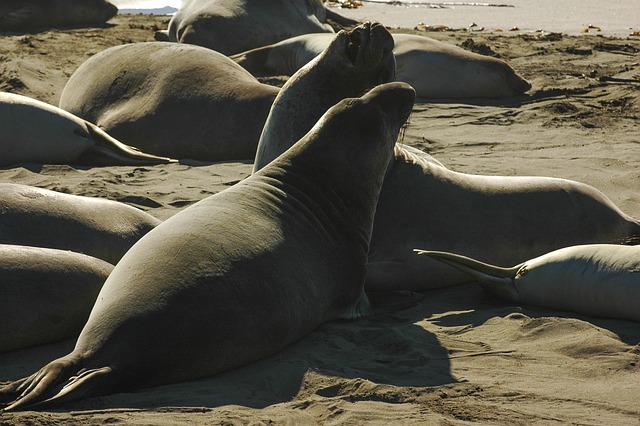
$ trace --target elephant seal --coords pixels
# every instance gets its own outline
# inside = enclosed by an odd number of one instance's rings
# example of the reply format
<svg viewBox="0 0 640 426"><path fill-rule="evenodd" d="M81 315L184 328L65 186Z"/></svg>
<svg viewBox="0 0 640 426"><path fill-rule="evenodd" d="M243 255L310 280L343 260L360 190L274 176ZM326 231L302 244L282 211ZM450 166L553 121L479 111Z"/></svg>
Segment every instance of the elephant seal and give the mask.
<svg viewBox="0 0 640 426"><path fill-rule="evenodd" d="M0 183L0 243L62 249L86 254L115 264L133 244L145 234L159 224L160 220L134 207L114 201L99 198L78 196L20 184Z"/></svg>
<svg viewBox="0 0 640 426"><path fill-rule="evenodd" d="M344 26L355 26L357 22L328 10L324 5L322 0L183 0L182 4L169 23L168 31L156 32L156 40L178 42L199 45L219 52L226 55L234 54L302 34L326 32L333 33L333 29L326 21L330 19Z"/></svg>
<svg viewBox="0 0 640 426"><path fill-rule="evenodd" d="M119 8L105 0L1 0L0 5L0 31L12 31L16 32L64 27L77 27L97 25L102 25L117 14Z"/></svg>
<svg viewBox="0 0 640 426"><path fill-rule="evenodd" d="M253 159L262 127L279 89L259 82L248 72L223 55L202 47L172 43L150 42L113 47L94 56L81 65L70 78L61 94L60 107L96 124L123 142L155 155L211 161Z"/></svg>
<svg viewBox="0 0 640 426"><path fill-rule="evenodd" d="M77 336L88 317L99 291L113 268L111 264L95 258L70 251L33 247L0 244L0 310L2 317L0 324L0 353L30 346L49 343Z"/></svg>
<svg viewBox="0 0 640 426"><path fill-rule="evenodd" d="M527 261L511 268L503 268L491 265L463 256L443 252L415 250L418 254L426 255L450 265L468 274L480 282L484 289L512 302L530 304L548 308L569 311L593 316L640 321L640 246L629 246L605 244L595 244L566 247Z"/></svg>
<svg viewBox="0 0 640 426"><path fill-rule="evenodd" d="M24 162L30 162L52 164L67 164L76 162L95 164L120 165L138 165L168 163L176 160L146 154L121 143L93 124L77 117L70 113L54 106L22 95L0 92L0 148L3 154L0 158L0 166L9 166Z"/></svg>
<svg viewBox="0 0 640 426"><path fill-rule="evenodd" d="M393 52L396 59L396 80L409 83L416 91L417 97L428 98L496 98L520 95L530 89L531 85L514 71L505 61L471 52L457 46L419 35L403 34L393 34L394 44ZM271 45L258 48L232 56L233 60L255 75L291 75L318 55L332 42L333 34L303 34Z"/></svg>
<svg viewBox="0 0 640 426"><path fill-rule="evenodd" d="M302 127L308 131L317 119L331 106L344 98L358 96L370 88L382 83L392 81L395 77L395 59L392 53L393 39L388 31L378 23L367 22L348 32L342 31L335 35L323 54L317 57L286 82L272 106L261 133L253 168L254 172L260 169L287 149L307 132ZM295 103L295 111L296 122L290 124L285 117L289 114L291 102ZM303 96L295 100L290 99L292 92L291 85L296 96Z"/></svg>
<svg viewBox="0 0 640 426"><path fill-rule="evenodd" d="M410 113L415 96L413 89L402 82L379 86L361 98L344 100L330 109L302 139L271 164L241 182L176 214L145 236L118 263L104 285L73 352L46 365L38 373L0 388L1 399L16 398L5 411L52 406L87 396L208 376L253 362L286 347L325 321L358 317L365 313L369 304L363 289L368 245L377 197L400 128Z"/></svg>
<svg viewBox="0 0 640 426"><path fill-rule="evenodd" d="M623 213L601 192L588 185L568 180L545 177L511 177L470 175L449 170L431 156L397 143L393 160L387 172L376 210L367 269L366 291L407 290L421 291L468 282L468 276L436 261L418 258L411 250L416 247L455 252L496 264L515 264L562 247L582 244L605 243L633 235L640 235L640 222ZM344 41L340 33L323 53L292 76L283 88L275 101L262 134L253 170L258 171L290 146L314 124L314 120L351 90L351 84L366 85L367 73L351 64L349 55L354 53L358 43ZM365 54L367 43L362 43L358 55Z"/></svg>

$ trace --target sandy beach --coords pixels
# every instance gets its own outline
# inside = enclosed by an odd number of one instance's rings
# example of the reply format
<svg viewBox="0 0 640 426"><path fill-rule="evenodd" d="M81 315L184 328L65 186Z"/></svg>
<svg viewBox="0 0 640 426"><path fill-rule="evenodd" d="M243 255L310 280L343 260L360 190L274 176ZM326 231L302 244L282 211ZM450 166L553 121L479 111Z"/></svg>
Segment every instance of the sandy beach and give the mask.
<svg viewBox="0 0 640 426"><path fill-rule="evenodd" d="M185 424L454 424L575 424L640 425L640 324L627 321L595 318L529 306L517 306L486 294L475 282L462 286L419 294L403 292L372 297L379 309L366 319L326 323L291 347L255 364L210 378L89 399L47 412L0 413L0 425ZM429 152L450 169L468 173L494 175L553 176L581 181L598 188L625 212L639 219L640 213L640 37L616 38L588 34L577 36L544 33L432 32L393 29L427 36L506 59L534 87L525 95L516 98L470 102L418 99L401 142ZM21 183L74 194L107 198L131 204L163 220L199 200L235 184L250 174L251 161L223 163L187 163L139 167L89 167L25 164L0 169L0 182ZM153 30L166 28L170 17L149 15L117 15L106 28L59 30L0 37L0 90L22 94L56 105L67 79L85 59L113 45L153 40ZM25 377L73 348L73 340L0 355L0 382Z"/></svg>

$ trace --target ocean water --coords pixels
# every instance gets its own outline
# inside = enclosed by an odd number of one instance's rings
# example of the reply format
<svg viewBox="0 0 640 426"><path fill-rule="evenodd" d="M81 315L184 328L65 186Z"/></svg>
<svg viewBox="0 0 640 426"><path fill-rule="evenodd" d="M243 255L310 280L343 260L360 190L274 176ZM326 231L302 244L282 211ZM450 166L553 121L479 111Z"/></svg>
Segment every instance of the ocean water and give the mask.
<svg viewBox="0 0 640 426"><path fill-rule="evenodd" d="M376 20L390 27L414 28L420 23L436 26L442 25L454 28L466 28L472 24L489 31L517 29L521 31L536 31L561 32L572 35L587 33L620 36L627 36L634 31L640 31L640 0L492 0L481 2L407 0L398 5L392 5L386 0L364 1L364 5L355 9L347 9L337 10L341 14L360 20ZM110 0L120 8L150 9L170 6L178 8L182 0Z"/></svg>

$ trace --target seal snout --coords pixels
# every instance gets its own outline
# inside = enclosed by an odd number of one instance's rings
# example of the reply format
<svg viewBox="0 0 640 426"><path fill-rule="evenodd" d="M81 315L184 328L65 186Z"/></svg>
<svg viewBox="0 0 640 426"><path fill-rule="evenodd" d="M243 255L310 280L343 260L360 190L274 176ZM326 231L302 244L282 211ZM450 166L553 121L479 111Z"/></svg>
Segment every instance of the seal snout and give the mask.
<svg viewBox="0 0 640 426"><path fill-rule="evenodd" d="M359 53L366 44L369 38L369 28L370 24L368 22L364 24L355 28L351 31L347 33L348 39L348 43L346 49L346 53L350 61L355 64L358 59Z"/></svg>
<svg viewBox="0 0 640 426"><path fill-rule="evenodd" d="M407 120L412 110L415 100L416 95L413 87L406 83L400 82L393 82L380 85L373 89L362 98L377 105L395 120L402 124Z"/></svg>

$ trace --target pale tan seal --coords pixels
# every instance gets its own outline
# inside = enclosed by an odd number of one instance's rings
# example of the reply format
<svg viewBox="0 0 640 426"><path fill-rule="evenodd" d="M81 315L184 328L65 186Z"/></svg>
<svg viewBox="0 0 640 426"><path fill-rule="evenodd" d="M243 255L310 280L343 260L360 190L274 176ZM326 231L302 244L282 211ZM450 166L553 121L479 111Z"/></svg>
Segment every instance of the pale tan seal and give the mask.
<svg viewBox="0 0 640 426"><path fill-rule="evenodd" d="M114 266L99 259L69 251L43 248L0 244L0 333L0 352L53 342L77 336L85 323L100 290Z"/></svg>
<svg viewBox="0 0 640 426"><path fill-rule="evenodd" d="M93 124L57 107L22 95L0 92L0 148L2 152L0 159L0 166L7 166L27 162L54 164L84 163L104 165L136 165L168 163L175 161L168 158L146 154L120 142Z"/></svg>
<svg viewBox="0 0 640 426"><path fill-rule="evenodd" d="M0 399L17 398L5 410L52 406L83 397L131 388L199 378L238 367L269 355L289 345L325 321L358 317L366 311L368 303L364 290L367 251L377 197L400 128L411 111L416 92L405 83L390 83L376 88L361 98L345 100L329 110L309 133L271 165L243 181L176 214L141 239L116 266L101 291L73 352L46 365L36 374L9 384L0 390Z"/></svg>
<svg viewBox="0 0 640 426"><path fill-rule="evenodd" d="M159 224L160 220L134 207L118 202L99 198L78 196L20 184L0 183L0 243L62 249L86 254L115 264L133 244L145 234Z"/></svg>
<svg viewBox="0 0 640 426"><path fill-rule="evenodd" d="M504 268L491 265L463 256L443 252L415 250L418 254L427 255L461 270L480 282L485 290L516 303L530 304L553 309L564 310L599 317L615 318L640 321L640 246L629 246L605 244L569 246L530 260L510 268Z"/></svg>
<svg viewBox="0 0 640 426"><path fill-rule="evenodd" d="M419 35L405 34L392 34L395 45L393 50L396 60L396 80L409 83L416 91L417 96L424 98L499 98L519 95L530 89L531 85L503 60L471 52L457 46ZM291 75L325 50L334 38L332 34L317 33L300 35L280 42L241 53L230 57L254 75Z"/></svg>
<svg viewBox="0 0 640 426"><path fill-rule="evenodd" d="M356 21L342 16L325 8L322 0L184 0L179 9L172 18L167 31L156 32L156 40L179 42L203 46L227 55L241 52L301 34L325 32L334 33L333 29L327 22L327 18L346 26L357 25Z"/></svg>
<svg viewBox="0 0 640 426"><path fill-rule="evenodd" d="M408 289L417 291L463 283L469 280L468 276L436 261L421 259L411 251L416 247L455 252L496 264L515 264L562 247L581 244L604 243L640 233L640 222L621 212L604 194L592 187L578 182L548 177L514 177L470 175L449 170L428 155L398 143L395 149L395 157L387 172L376 211L370 248L366 287L369 291ZM349 56L358 43L346 42L340 33L323 53L297 72L285 85L272 108L259 143L254 172L269 163L307 131L324 111L352 90L351 85L366 85L367 74L359 67L353 66Z"/></svg>
<svg viewBox="0 0 640 426"><path fill-rule="evenodd" d="M70 78L61 95L60 107L98 125L123 142L150 153L174 158L213 161L253 159L261 130L271 105L280 89L259 82L251 74L223 55L205 48L174 43L150 42L112 47L92 57L80 66Z"/></svg>
<svg viewBox="0 0 640 426"><path fill-rule="evenodd" d="M50 28L91 26L103 24L117 14L118 8L106 0L1 0L0 5L0 31L11 31L18 32L34 30L42 30Z"/></svg>

